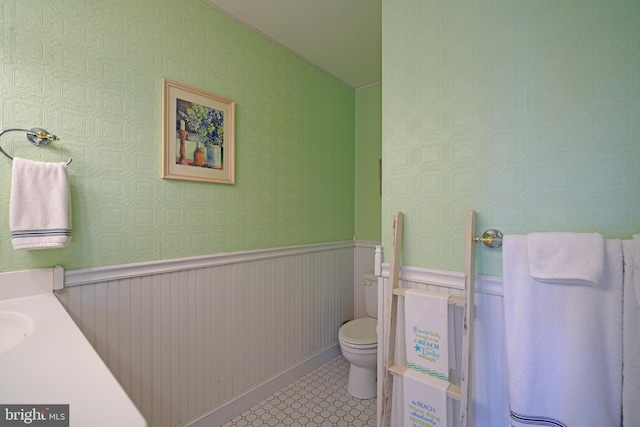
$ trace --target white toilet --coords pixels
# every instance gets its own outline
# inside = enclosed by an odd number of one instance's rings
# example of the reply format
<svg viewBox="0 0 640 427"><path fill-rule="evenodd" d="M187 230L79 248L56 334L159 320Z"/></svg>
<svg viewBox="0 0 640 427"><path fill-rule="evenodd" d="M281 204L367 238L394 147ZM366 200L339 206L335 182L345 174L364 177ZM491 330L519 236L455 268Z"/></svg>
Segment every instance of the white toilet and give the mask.
<svg viewBox="0 0 640 427"><path fill-rule="evenodd" d="M377 323L377 277L365 275L362 282L364 287L367 317L353 320L346 323L339 329L338 338L343 356L350 362L349 375L347 390L349 394L360 399L370 399L376 397L377 391L376 382L377 368L377 333L376 329Z"/></svg>

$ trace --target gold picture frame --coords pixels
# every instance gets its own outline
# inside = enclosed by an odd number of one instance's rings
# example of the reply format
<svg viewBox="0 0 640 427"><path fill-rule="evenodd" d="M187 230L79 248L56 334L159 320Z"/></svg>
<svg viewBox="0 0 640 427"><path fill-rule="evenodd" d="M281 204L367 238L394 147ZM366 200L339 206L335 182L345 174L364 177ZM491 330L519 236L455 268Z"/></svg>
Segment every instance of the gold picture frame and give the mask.
<svg viewBox="0 0 640 427"><path fill-rule="evenodd" d="M162 90L162 178L229 184L235 184L235 143L234 138L235 116L235 102L230 99L164 78Z"/></svg>

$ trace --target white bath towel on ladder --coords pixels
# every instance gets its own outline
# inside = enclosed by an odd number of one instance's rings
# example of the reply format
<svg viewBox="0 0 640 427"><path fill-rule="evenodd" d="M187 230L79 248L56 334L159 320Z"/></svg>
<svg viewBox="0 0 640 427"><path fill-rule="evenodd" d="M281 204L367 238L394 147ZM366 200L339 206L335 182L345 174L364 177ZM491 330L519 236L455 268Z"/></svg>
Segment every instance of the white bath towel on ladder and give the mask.
<svg viewBox="0 0 640 427"><path fill-rule="evenodd" d="M70 192L67 173L67 163L52 163L33 161L15 157L13 161L10 202L10 216L9 221L12 234L12 242L14 249L38 249L59 248L67 246L71 239L71 207Z"/></svg>

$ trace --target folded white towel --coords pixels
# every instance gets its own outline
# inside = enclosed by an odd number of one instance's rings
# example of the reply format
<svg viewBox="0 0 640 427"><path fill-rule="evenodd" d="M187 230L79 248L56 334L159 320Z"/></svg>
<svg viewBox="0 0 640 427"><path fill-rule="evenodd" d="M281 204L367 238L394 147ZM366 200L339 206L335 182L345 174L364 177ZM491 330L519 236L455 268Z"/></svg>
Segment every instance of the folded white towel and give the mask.
<svg viewBox="0 0 640 427"><path fill-rule="evenodd" d="M640 426L640 406L637 401L640 395L640 308L636 299L638 294L634 287L640 279L640 268L634 264L640 254L637 248L635 235L633 240L626 240L622 241L625 265L624 282L623 329L623 418L625 427Z"/></svg>
<svg viewBox="0 0 640 427"><path fill-rule="evenodd" d="M13 161L10 202L10 227L12 234L12 242L14 249L37 249L58 248L67 246L71 239L71 202L66 163L49 163L28 160L16 157Z"/></svg>
<svg viewBox="0 0 640 427"><path fill-rule="evenodd" d="M532 233L528 235L529 268L531 277L541 281L551 281L557 283L585 283L594 284L598 283L602 275L604 258L604 239L599 233L576 233L560 232L558 233Z"/></svg>
<svg viewBox="0 0 640 427"><path fill-rule="evenodd" d="M503 241L503 267L505 343L507 359L511 422L514 427L537 425L550 426L619 426L621 417L622 391L622 247L620 240L605 240L604 271L597 286L576 284L542 282L529 275L530 262L527 235L506 235Z"/></svg>
<svg viewBox="0 0 640 427"><path fill-rule="evenodd" d="M448 383L440 380L436 380L412 370L408 370L402 377L403 385L403 395L404 403L403 407L404 417L404 426L430 426L435 427L439 426L444 427L448 426L447 407L447 391Z"/></svg>
<svg viewBox="0 0 640 427"><path fill-rule="evenodd" d="M631 259L627 260L627 265L631 268L636 272L633 276L633 285L626 289L629 292L634 292L637 303L640 305L640 235L633 235L632 243L634 256Z"/></svg>
<svg viewBox="0 0 640 427"><path fill-rule="evenodd" d="M449 381L449 355L448 342L449 338L448 325L448 295L426 294L408 288L404 298L406 366L438 379Z"/></svg>

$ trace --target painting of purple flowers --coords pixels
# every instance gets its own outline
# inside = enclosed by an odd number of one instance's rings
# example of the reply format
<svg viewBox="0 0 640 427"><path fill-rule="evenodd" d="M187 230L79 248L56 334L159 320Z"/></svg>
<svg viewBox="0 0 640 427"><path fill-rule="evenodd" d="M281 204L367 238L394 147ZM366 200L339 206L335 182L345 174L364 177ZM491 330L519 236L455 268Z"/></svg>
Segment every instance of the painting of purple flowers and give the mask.
<svg viewBox="0 0 640 427"><path fill-rule="evenodd" d="M229 99L175 82L163 79L163 178L169 178L224 183L234 183L234 113L235 103Z"/></svg>
<svg viewBox="0 0 640 427"><path fill-rule="evenodd" d="M224 165L222 154L222 150L224 131L224 112L216 109L186 101L178 98L176 115L178 120L176 124L178 153L176 159L176 163L186 165L219 169L223 169ZM195 145L195 151L188 150L187 141L193 141ZM191 158L187 158L187 153L194 153Z"/></svg>

